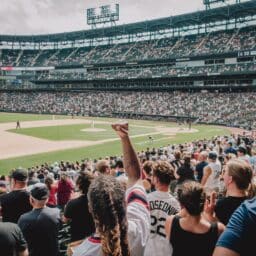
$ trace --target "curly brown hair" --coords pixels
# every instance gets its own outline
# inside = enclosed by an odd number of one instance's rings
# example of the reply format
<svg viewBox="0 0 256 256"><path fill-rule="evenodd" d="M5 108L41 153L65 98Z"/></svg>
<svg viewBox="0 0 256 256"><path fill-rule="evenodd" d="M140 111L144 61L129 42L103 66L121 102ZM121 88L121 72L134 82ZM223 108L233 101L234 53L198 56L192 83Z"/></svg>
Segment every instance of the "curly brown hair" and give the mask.
<svg viewBox="0 0 256 256"><path fill-rule="evenodd" d="M174 169L171 164L170 164L166 161L156 161L153 166L153 176L157 177L158 178L160 183L164 184L169 185L172 180L175 180L174 171Z"/></svg>
<svg viewBox="0 0 256 256"><path fill-rule="evenodd" d="M126 215L125 190L121 185L115 178L111 176L101 175L95 179L92 183L89 188L88 195L89 206L91 210L96 226L100 234L102 245L102 249L104 256L130 256L130 252L128 242L128 236L127 231L128 227Z"/></svg>

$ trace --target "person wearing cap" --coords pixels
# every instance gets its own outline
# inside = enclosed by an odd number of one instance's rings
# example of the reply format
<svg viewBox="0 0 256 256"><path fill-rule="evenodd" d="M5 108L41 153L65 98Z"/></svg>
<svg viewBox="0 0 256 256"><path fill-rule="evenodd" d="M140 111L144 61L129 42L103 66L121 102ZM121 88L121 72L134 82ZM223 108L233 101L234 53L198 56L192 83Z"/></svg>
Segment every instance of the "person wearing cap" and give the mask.
<svg viewBox="0 0 256 256"><path fill-rule="evenodd" d="M217 153L214 151L210 151L208 157L208 165L204 167L203 172L203 176L201 182L201 183L204 187L207 194L209 194L214 191L218 192L219 188L219 177L221 173L221 165L219 161L217 159Z"/></svg>
<svg viewBox="0 0 256 256"><path fill-rule="evenodd" d="M247 149L243 146L239 146L237 150L237 153L238 159L245 161L247 163L251 162L249 160L249 156L247 154Z"/></svg>
<svg viewBox="0 0 256 256"><path fill-rule="evenodd" d="M1 209L2 221L4 222L8 222L17 223L18 220L21 215L31 210L32 208L29 201L29 194L27 190L27 184L28 174L27 170L21 168L17 168L19 169L14 170L11 175L10 178L11 192L3 195L0 198Z"/></svg>
<svg viewBox="0 0 256 256"><path fill-rule="evenodd" d="M56 208L50 208L46 206L49 195L49 191L46 185L41 183L38 183L33 186L30 192L30 202L33 207L33 210L29 212L22 215L18 221L18 224L28 244L29 254L31 256L57 256L59 252L58 243L58 232L61 226L60 211Z"/></svg>

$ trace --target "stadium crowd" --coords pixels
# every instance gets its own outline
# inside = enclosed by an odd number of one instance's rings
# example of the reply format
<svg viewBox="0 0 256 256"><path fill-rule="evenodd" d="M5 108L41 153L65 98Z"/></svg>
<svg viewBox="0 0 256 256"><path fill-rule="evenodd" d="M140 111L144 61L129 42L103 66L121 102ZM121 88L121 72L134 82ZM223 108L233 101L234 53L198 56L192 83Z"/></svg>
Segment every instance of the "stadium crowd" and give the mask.
<svg viewBox="0 0 256 256"><path fill-rule="evenodd" d="M198 122L211 123L239 127L250 128L255 129L255 116L256 106L255 108L256 93L252 92L244 93L196 92L194 93L175 91L173 92L83 92L79 93L71 92L34 92L28 93L14 92L0 92L0 109L5 111L18 112L27 112L42 113L84 115L102 115L113 116L114 112L127 113L167 117L191 117Z"/></svg>
<svg viewBox="0 0 256 256"><path fill-rule="evenodd" d="M54 50L45 49L37 50L2 50L1 58L2 66L19 66L23 67L30 66L49 66L86 64L107 63L125 61L129 62L141 60L175 58L204 55L251 50L255 50L256 40L256 32L255 27L251 27L244 29L239 29L228 31L211 32L207 34L202 34L171 38L163 38L147 41L138 41L134 43L122 43L111 45L107 45L91 47L66 48Z"/></svg>
<svg viewBox="0 0 256 256"><path fill-rule="evenodd" d="M256 71L256 63L252 62L247 63L242 63L229 65L223 64L209 65L193 67L184 66L180 67L172 66L159 66L147 67L141 66L118 68L111 68L95 70L80 71L80 72L72 70L73 71L60 71L42 72L38 74L35 80L41 81L42 80L55 80L59 81L64 80L87 80L108 79L106 80L115 79L145 78L164 77L180 76L203 75L211 75L230 73L235 73L252 71Z"/></svg>
<svg viewBox="0 0 256 256"><path fill-rule="evenodd" d="M63 162L31 167L27 170L20 168L13 170L9 177L2 176L0 182L1 194L0 198L2 221L0 225L0 237L1 255L27 255L38 256L59 256L59 229L71 237L64 242L68 244L68 255L81 256L93 255L97 256L106 255L119 256L123 255L142 256L153 255L164 256L168 255L179 256L190 255L209 256L237 255L250 256L255 255L254 241L256 233L255 189L256 179L256 143L253 137L242 135L215 137L210 140L205 139L177 145L170 145L157 149L153 148L135 153L128 134L128 124L115 124L111 125L120 138L123 150L123 157L111 156L96 160L85 159L74 163ZM63 223L69 223L72 229L63 229Z"/></svg>

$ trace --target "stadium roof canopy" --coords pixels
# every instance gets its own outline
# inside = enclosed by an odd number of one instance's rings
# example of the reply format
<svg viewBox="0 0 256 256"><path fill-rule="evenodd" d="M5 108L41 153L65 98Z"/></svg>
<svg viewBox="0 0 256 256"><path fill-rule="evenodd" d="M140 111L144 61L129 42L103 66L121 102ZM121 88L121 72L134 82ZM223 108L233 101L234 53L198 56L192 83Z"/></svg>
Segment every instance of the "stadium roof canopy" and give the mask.
<svg viewBox="0 0 256 256"><path fill-rule="evenodd" d="M48 42L73 41L77 40L90 39L105 37L111 37L115 36L148 32L155 32L160 30L180 28L187 26L194 25L206 24L221 21L243 18L252 15L250 16L256 15L256 0L252 0L246 2L208 10L194 12L192 13L174 16L158 19L147 21L115 26L107 28L102 28L87 30L73 32L44 35L23 36L21 35L0 35L0 41L9 42L29 42L33 43Z"/></svg>

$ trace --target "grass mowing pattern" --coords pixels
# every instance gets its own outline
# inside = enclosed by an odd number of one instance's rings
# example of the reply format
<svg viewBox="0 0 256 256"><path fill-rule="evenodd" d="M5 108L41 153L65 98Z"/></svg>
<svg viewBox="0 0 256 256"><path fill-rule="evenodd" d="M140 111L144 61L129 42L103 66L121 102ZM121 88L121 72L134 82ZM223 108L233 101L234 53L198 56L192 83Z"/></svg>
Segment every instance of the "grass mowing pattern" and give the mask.
<svg viewBox="0 0 256 256"><path fill-rule="evenodd" d="M72 149L46 153L3 160L0 160L0 174L8 174L11 169L21 166L24 167L30 167L41 164L46 162L51 163L62 160L67 161L79 161L83 159L90 158L92 159L102 157L114 155L121 155L121 146L119 141L114 141L112 142L107 142L103 144L91 146L84 148ZM170 138L170 136L161 135L157 135L153 136L155 140L152 144L148 140L148 136L144 136L131 139L134 145L136 150L139 151L146 149L148 147L158 147L165 146L169 144L177 144L199 140L205 138L209 139L215 136L220 135L226 135L231 133L225 128L212 126L202 125L196 125L192 126L200 132L195 133L185 134L177 134L174 138ZM141 124L141 122L137 120L137 124ZM154 125L158 125L158 122L154 122Z"/></svg>
<svg viewBox="0 0 256 256"><path fill-rule="evenodd" d="M91 124L80 124L76 125L68 125L56 126L38 127L34 128L14 129L8 130L8 131L16 133L35 137L50 140L56 141L69 140L82 140L95 141L116 138L116 134L112 129L109 124L95 124L94 128L104 129L105 131L94 132L82 131L80 130L84 129L91 128ZM130 135L136 135L156 132L155 128L145 127L137 127L130 125Z"/></svg>

